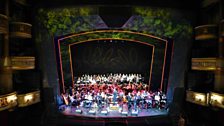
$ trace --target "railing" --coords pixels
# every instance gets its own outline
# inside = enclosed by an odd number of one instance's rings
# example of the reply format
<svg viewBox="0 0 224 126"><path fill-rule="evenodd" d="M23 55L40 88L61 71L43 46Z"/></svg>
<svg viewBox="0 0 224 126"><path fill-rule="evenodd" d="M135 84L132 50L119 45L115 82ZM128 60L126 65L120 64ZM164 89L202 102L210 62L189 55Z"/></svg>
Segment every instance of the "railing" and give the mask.
<svg viewBox="0 0 224 126"><path fill-rule="evenodd" d="M14 22L10 24L10 36L13 37L27 38L31 38L32 36L31 31L32 25L28 23L18 22Z"/></svg>
<svg viewBox="0 0 224 126"><path fill-rule="evenodd" d="M19 105L17 106L22 107L28 106L39 102L40 102L40 91L33 91L35 92L31 92L26 94L22 94L18 95L18 101Z"/></svg>
<svg viewBox="0 0 224 126"><path fill-rule="evenodd" d="M5 109L15 108L13 107L17 106L17 97L16 92L13 92L13 93L2 95L0 97L0 111L7 110Z"/></svg>
<svg viewBox="0 0 224 126"><path fill-rule="evenodd" d="M186 101L200 105L204 106L208 106L208 94L204 93L202 93L191 91L186 91Z"/></svg>
<svg viewBox="0 0 224 126"><path fill-rule="evenodd" d="M200 25L202 26L195 27L195 40L200 40L213 39L218 38L218 30L217 25Z"/></svg>
<svg viewBox="0 0 224 126"><path fill-rule="evenodd" d="M217 58L192 58L192 70L201 70L212 71L216 70L217 62Z"/></svg>
<svg viewBox="0 0 224 126"><path fill-rule="evenodd" d="M12 69L15 70L24 70L35 69L35 57L12 57L11 61L12 65Z"/></svg>
<svg viewBox="0 0 224 126"><path fill-rule="evenodd" d="M196 104L204 106L216 107L223 108L224 110L224 94L216 93L215 92L203 93L187 90L186 93L186 101Z"/></svg>
<svg viewBox="0 0 224 126"><path fill-rule="evenodd" d="M38 90L36 91L31 92L24 94L19 94L19 95L15 92L9 94L1 95L0 96L0 111L4 111L3 110L15 108L16 106L20 107L24 107L37 103L41 101L40 96L40 91Z"/></svg>
<svg viewBox="0 0 224 126"><path fill-rule="evenodd" d="M7 16L0 14L0 33L7 33L8 25L8 20Z"/></svg>

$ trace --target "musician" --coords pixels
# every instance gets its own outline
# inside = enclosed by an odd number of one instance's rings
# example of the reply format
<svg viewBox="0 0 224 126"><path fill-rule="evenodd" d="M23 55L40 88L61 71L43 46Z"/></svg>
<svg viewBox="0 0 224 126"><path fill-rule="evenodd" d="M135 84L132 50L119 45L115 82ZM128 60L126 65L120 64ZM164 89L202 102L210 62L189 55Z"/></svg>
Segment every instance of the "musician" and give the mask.
<svg viewBox="0 0 224 126"><path fill-rule="evenodd" d="M68 95L69 101L69 106L76 105L78 104L77 98L78 99L75 94L75 96L73 95Z"/></svg>
<svg viewBox="0 0 224 126"><path fill-rule="evenodd" d="M102 105L102 98L100 93L97 93L96 99L97 105L99 107L99 111L101 109Z"/></svg>
<svg viewBox="0 0 224 126"><path fill-rule="evenodd" d="M73 94L73 90L71 86L69 86L68 93L71 97Z"/></svg>
<svg viewBox="0 0 224 126"><path fill-rule="evenodd" d="M131 109L131 101L132 97L130 92L129 92L126 98L127 98L128 104L128 111L132 110Z"/></svg>
<svg viewBox="0 0 224 126"><path fill-rule="evenodd" d="M138 107L141 103L142 110L144 105L143 104L144 102L142 97L141 96L141 92L139 90L137 93L137 103Z"/></svg>
<svg viewBox="0 0 224 126"><path fill-rule="evenodd" d="M134 109L136 112L137 108L137 101L138 99L136 93L133 98L134 105Z"/></svg>
<svg viewBox="0 0 224 126"><path fill-rule="evenodd" d="M160 94L157 92L154 97L153 103L153 107L158 108L159 107L160 99Z"/></svg>
<svg viewBox="0 0 224 126"><path fill-rule="evenodd" d="M57 95L57 105L60 106L64 104L65 104L64 101L64 99L62 95L63 95L62 93L61 95Z"/></svg>
<svg viewBox="0 0 224 126"><path fill-rule="evenodd" d="M113 100L114 104L115 104L118 94L117 90L115 89L117 88L114 88L113 93Z"/></svg>
<svg viewBox="0 0 224 126"><path fill-rule="evenodd" d="M120 97L123 97L124 93L122 89L120 89L119 94Z"/></svg>
<svg viewBox="0 0 224 126"><path fill-rule="evenodd" d="M79 84L81 83L81 78L79 76L76 83Z"/></svg>

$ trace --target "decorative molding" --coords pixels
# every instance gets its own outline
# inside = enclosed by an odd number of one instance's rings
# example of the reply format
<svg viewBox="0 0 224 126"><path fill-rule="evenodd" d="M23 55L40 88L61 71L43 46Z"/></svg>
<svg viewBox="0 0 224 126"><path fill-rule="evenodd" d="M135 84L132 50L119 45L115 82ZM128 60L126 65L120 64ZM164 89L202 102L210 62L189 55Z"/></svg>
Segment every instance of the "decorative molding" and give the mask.
<svg viewBox="0 0 224 126"><path fill-rule="evenodd" d="M31 92L26 94L22 94L18 95L18 107L25 107L36 103L40 102L40 91L33 91L35 92Z"/></svg>
<svg viewBox="0 0 224 126"><path fill-rule="evenodd" d="M5 33L3 34L7 33L8 29L8 17L5 15L0 14L0 33Z"/></svg>
<svg viewBox="0 0 224 126"><path fill-rule="evenodd" d="M209 95L205 93L201 93L187 90L186 93L186 101L200 105L204 106L208 106L209 105L208 102L208 97Z"/></svg>
<svg viewBox="0 0 224 126"><path fill-rule="evenodd" d="M17 97L16 92L13 92L13 93L2 95L0 95L0 111L7 110L5 109L15 108L13 107L17 106Z"/></svg>
<svg viewBox="0 0 224 126"><path fill-rule="evenodd" d="M209 71L222 70L220 71L224 70L224 58L192 58L192 70L200 70Z"/></svg>
<svg viewBox="0 0 224 126"><path fill-rule="evenodd" d="M200 70L211 71L215 71L217 68L217 63L218 65L217 60L217 58L192 58L192 70Z"/></svg>
<svg viewBox="0 0 224 126"><path fill-rule="evenodd" d="M35 69L35 57L31 57L26 56L22 57L12 57L11 61L12 65L12 69L15 70L24 70Z"/></svg>
<svg viewBox="0 0 224 126"><path fill-rule="evenodd" d="M31 31L32 31L31 27L32 29L32 25L28 23L20 22L14 22L10 24L10 36L12 37L27 38L31 38L32 36Z"/></svg>
<svg viewBox="0 0 224 126"><path fill-rule="evenodd" d="M217 25L209 24L211 25L203 25L196 27L195 28L195 40L203 40L214 39L218 38L218 30Z"/></svg>

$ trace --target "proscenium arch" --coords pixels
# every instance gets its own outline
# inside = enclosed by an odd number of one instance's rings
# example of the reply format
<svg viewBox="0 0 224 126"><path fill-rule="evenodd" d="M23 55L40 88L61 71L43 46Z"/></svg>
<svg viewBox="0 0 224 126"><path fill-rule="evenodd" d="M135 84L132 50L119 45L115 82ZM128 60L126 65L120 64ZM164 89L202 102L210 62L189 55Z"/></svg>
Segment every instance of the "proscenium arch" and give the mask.
<svg viewBox="0 0 224 126"><path fill-rule="evenodd" d="M91 31L79 33L76 33L58 37L55 38L55 48L57 64L59 81L60 92L65 92L65 80L64 78L65 74L63 73L71 73L71 68L66 70L66 66L71 66L70 61L70 54L69 49L72 43L73 44L88 41L90 41L102 39L111 39L128 40L133 42L133 41L150 45L154 46L153 47L153 61L150 74L152 74L150 78L150 87L154 82L158 83L155 78L158 78L158 76L162 76L160 78L160 86L158 90L163 90L164 73L167 55L168 40L155 36L148 34L137 32L122 30L98 30L96 31ZM74 83L73 76L71 76L70 81L70 83ZM68 51L63 51L63 50L67 50Z"/></svg>

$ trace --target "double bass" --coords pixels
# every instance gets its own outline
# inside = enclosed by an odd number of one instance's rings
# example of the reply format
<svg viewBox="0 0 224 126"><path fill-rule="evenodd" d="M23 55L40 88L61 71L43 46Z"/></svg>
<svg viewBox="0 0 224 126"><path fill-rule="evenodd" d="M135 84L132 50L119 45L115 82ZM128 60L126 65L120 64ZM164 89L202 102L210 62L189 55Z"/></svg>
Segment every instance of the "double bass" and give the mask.
<svg viewBox="0 0 224 126"><path fill-rule="evenodd" d="M64 94L62 94L63 99L65 103L65 105L69 105L68 99L66 98Z"/></svg>

